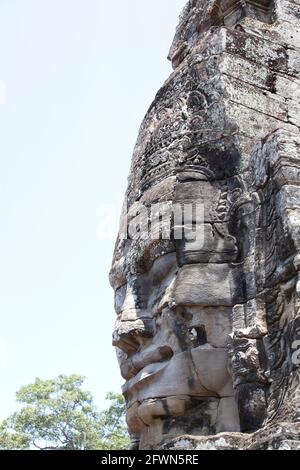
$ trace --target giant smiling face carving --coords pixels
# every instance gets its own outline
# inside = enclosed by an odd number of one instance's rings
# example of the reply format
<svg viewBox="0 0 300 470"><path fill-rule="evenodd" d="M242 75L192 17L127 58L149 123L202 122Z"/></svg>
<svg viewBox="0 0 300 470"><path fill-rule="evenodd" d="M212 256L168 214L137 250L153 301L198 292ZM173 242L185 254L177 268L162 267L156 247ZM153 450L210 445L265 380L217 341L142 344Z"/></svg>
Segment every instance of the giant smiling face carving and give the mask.
<svg viewBox="0 0 300 470"><path fill-rule="evenodd" d="M290 10L290 22L285 30L281 2L190 0L183 11L169 55L175 70L153 100L137 137L110 280L115 291L116 327L112 336L124 380L123 392L127 402L127 421L134 446L142 449L158 447L176 436L217 434L219 431L255 431L254 440L262 436L262 447L267 445L264 431L283 418L286 426L299 418L299 372L293 361L295 341L298 341L300 296L299 211L299 134L293 121L295 112L292 98L286 95L287 86L268 88L278 74L290 81L296 56L294 27L297 13ZM203 206L202 237L192 238L198 206ZM178 209L193 205L193 211L178 217ZM234 437L242 444L247 440L239 433ZM150 222L155 227L150 237L147 231ZM287 43L295 56L286 53ZM184 228L183 238L177 235Z"/></svg>
<svg viewBox="0 0 300 470"><path fill-rule="evenodd" d="M231 264L238 258L238 248L235 238L228 232L228 222L208 221L214 212L212 199L206 209L204 196L214 194L214 200L217 207L223 189L221 183L208 181L200 166L196 172L199 179L191 182L186 171L181 182L171 177L149 189L146 202L149 207L166 198L166 189L169 184L172 188L173 198L160 206L170 211L171 207L184 201L188 206L204 204L204 219L202 238L191 237L191 220L185 219L181 239L174 239L174 223L171 212L167 212L170 221L171 234L169 240L147 236L143 238L139 230L133 239L120 240L117 246L115 262L111 274L115 290L117 320L112 340L116 348L122 375L126 382L123 389L128 408L128 423L130 432L140 443L140 448L155 446L168 434L186 433L211 434L223 431L236 431L240 429L237 408L233 395L232 381L229 370L229 359L227 349L227 341L232 329L232 306L239 294L235 288L235 273ZM132 216L135 212L129 209L127 223L138 226L141 220ZM169 221L165 213L164 220Z"/></svg>
<svg viewBox="0 0 300 470"><path fill-rule="evenodd" d="M165 438L186 433L208 435L223 431L240 431L240 405L235 398L232 375L232 364L240 362L234 351L229 354L228 341L233 330L234 306L256 297L252 273L243 269L243 260L247 255L248 228L236 223L236 216L244 185L239 175L240 158L236 127L232 119L228 118L220 102L223 98L223 89L215 85L213 64L197 63L175 73L159 92L142 125L134 153L119 235L116 246L111 274L111 283L115 291L117 319L113 339L125 384L123 388L128 410L127 419L134 445L144 448L156 448ZM152 234L147 237L148 219L139 215L146 211L149 216L159 203L163 214L163 228L159 230L160 219L156 217ZM202 237L194 239L188 235L194 230L198 207L203 207ZM174 207L192 206L193 210L181 219L174 216ZM183 238L177 236L178 228L184 227ZM239 402L245 402L243 394ZM251 353L256 350L254 343ZM244 354L239 350L238 357Z"/></svg>

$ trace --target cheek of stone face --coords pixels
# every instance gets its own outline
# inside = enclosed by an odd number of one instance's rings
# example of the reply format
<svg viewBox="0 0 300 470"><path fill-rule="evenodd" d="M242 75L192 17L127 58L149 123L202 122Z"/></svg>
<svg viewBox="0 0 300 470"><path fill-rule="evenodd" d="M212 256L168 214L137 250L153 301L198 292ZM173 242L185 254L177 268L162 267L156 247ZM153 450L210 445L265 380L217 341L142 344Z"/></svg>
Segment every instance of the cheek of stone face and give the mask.
<svg viewBox="0 0 300 470"><path fill-rule="evenodd" d="M181 317L177 315L176 311L173 311L167 308L165 308L160 315L156 318L156 335L155 339L156 341L170 346L174 354L179 353L188 349L190 341L188 333L188 325L184 322L183 322Z"/></svg>
<svg viewBox="0 0 300 470"><path fill-rule="evenodd" d="M177 316L182 317L181 321L186 325L191 342L193 347L203 346L215 348L226 348L229 336L232 331L232 311L231 307L212 307L190 306L188 305L177 308Z"/></svg>
<svg viewBox="0 0 300 470"><path fill-rule="evenodd" d="M226 307L217 309L210 307L187 307L174 308L174 310L164 309L160 316L156 319L156 328L157 332L154 340L159 344L165 344L171 347L173 353L172 362L177 361L176 357L182 354L187 355L185 361L179 360L177 366L184 364L186 360L190 361L190 365L194 379L193 384L185 377L193 393L199 392L201 395L202 386L216 394L232 394L232 386L228 370L228 356L226 348L229 335L232 331L231 318L231 309ZM172 363L169 367L171 378ZM177 368L177 373L180 373Z"/></svg>

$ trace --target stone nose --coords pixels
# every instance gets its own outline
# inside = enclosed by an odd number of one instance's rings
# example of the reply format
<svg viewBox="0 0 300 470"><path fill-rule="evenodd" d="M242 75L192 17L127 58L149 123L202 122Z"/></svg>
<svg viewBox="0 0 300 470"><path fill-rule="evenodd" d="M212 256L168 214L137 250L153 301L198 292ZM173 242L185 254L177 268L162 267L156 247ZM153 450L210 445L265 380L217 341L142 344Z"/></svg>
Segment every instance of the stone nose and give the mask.
<svg viewBox="0 0 300 470"><path fill-rule="evenodd" d="M129 321L117 320L115 329L113 335L113 340L112 342L113 346L117 347L123 351L129 356L133 354L138 350L145 340L154 337L154 320L152 319L140 318L135 320Z"/></svg>

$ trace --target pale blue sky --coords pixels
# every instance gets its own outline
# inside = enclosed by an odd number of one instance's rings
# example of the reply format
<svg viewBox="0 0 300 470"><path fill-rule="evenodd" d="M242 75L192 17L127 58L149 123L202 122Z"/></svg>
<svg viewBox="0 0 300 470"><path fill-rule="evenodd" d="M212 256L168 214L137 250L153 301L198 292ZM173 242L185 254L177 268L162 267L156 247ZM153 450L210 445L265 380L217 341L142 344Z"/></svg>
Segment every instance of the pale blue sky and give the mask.
<svg viewBox="0 0 300 470"><path fill-rule="evenodd" d="M111 343L111 333L114 320L113 294L108 282L114 240L97 241L97 209L106 203L116 203L121 207L133 148L140 123L156 91L172 70L166 58L180 12L186 0L7 0L0 0L0 79L6 83L6 104L0 105L0 208L1 220L0 243L0 375L1 381L0 418L7 416L15 409L15 392L20 386L34 381L35 377L50 378L60 373L81 373L88 377L87 387L92 391L99 406L103 408L105 394L109 391L119 391L122 382Z"/></svg>

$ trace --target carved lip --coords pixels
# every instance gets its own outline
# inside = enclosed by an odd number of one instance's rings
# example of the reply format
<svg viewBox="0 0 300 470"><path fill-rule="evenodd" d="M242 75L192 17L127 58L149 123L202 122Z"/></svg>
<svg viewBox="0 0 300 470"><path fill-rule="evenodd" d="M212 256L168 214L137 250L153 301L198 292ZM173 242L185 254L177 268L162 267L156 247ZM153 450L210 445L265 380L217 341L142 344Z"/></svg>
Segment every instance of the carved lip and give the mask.
<svg viewBox="0 0 300 470"><path fill-rule="evenodd" d="M125 380L129 380L135 377L142 370L151 365L164 362L169 360L173 357L174 353L170 346L166 345L161 346L140 351L137 352L132 356L128 358L123 362L120 365L122 375Z"/></svg>
<svg viewBox="0 0 300 470"><path fill-rule="evenodd" d="M149 364L139 371L136 375L126 382L122 387L122 392L126 398L131 391L138 385L139 387L148 383L148 381L152 381L154 376L155 377L164 369L169 365L169 361L163 361L165 362L153 363Z"/></svg>

